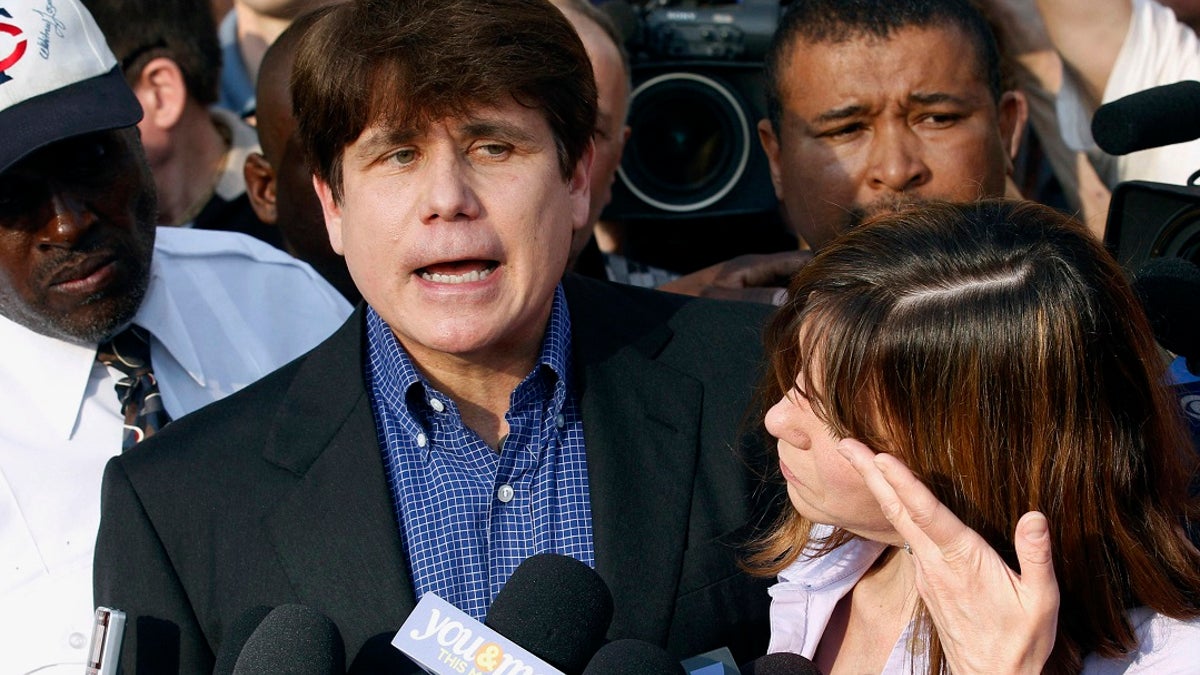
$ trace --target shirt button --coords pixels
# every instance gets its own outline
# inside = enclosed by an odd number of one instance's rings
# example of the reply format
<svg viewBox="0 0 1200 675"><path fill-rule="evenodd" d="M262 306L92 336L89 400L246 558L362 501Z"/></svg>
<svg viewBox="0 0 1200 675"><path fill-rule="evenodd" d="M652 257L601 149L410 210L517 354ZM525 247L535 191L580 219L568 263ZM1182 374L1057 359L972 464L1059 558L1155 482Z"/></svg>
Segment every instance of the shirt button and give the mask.
<svg viewBox="0 0 1200 675"><path fill-rule="evenodd" d="M500 502L505 503L511 502L514 497L514 490L509 484L502 484L497 491L497 497Z"/></svg>
<svg viewBox="0 0 1200 675"><path fill-rule="evenodd" d="M76 632L69 635L68 642L71 648L78 649L83 649L85 646L85 637L82 633Z"/></svg>
<svg viewBox="0 0 1200 675"><path fill-rule="evenodd" d="M556 415L555 422L557 428L561 429L565 426L566 422L565 415L560 413Z"/></svg>
<svg viewBox="0 0 1200 675"><path fill-rule="evenodd" d="M426 435L423 433L418 433L416 439L418 447L422 448L426 447L428 441Z"/></svg>
<svg viewBox="0 0 1200 675"><path fill-rule="evenodd" d="M429 398L429 405L435 412L440 413L444 412L445 406L439 399L435 398Z"/></svg>

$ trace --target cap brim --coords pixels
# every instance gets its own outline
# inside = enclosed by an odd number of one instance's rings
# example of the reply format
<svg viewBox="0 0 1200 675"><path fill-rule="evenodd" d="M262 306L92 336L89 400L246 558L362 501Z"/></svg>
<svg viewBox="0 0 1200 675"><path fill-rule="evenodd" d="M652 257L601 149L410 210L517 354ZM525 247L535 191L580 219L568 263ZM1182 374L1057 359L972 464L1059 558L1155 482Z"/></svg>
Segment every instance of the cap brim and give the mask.
<svg viewBox="0 0 1200 675"><path fill-rule="evenodd" d="M35 150L60 140L89 133L132 126L141 120L143 113L141 106L126 82L118 65L107 73L65 86L27 100L0 112L0 128L6 129L9 136L0 145L0 171L6 170L15 163Z"/></svg>

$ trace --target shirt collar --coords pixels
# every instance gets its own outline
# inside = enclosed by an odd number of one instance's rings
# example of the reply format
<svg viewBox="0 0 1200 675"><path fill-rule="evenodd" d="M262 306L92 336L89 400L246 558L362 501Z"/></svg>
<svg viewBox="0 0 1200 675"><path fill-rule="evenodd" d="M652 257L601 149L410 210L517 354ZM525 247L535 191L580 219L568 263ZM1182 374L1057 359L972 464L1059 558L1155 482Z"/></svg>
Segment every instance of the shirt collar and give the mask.
<svg viewBox="0 0 1200 675"><path fill-rule="evenodd" d="M151 263L151 273L147 292L133 322L148 330L152 335L157 345L168 353L189 375L200 388L207 387L203 367L185 317L186 305L173 296L169 285L164 280L161 257L155 254Z"/></svg>
<svg viewBox="0 0 1200 675"><path fill-rule="evenodd" d="M32 409L45 413L45 419L28 422L45 424L47 433L57 439L69 439L80 413L95 360L96 345L74 343L37 333L0 315L0 343L5 347L5 357L0 362L0 381L6 389L0 396L0 400L12 396L26 398Z"/></svg>
<svg viewBox="0 0 1200 675"><path fill-rule="evenodd" d="M426 410L431 395L440 394L420 374L386 323L372 306L366 307L366 323L370 370L368 377L372 388L391 409L403 412L402 424L423 427L414 417L413 410ZM564 402L569 380L569 365L571 357L571 328L565 293L561 283L555 289L550 316L536 367L514 392L514 396L532 379L547 369L556 377L553 386L553 408L555 413L559 412ZM411 432L416 433L422 429L412 428ZM420 400L419 408L412 407Z"/></svg>
<svg viewBox="0 0 1200 675"><path fill-rule="evenodd" d="M808 547L798 560L779 573L780 586L801 581L807 590L817 591L857 583L887 546L883 543L858 537L852 537L838 548L825 554L818 553L817 543L831 535L833 527L818 524L813 527Z"/></svg>
<svg viewBox="0 0 1200 675"><path fill-rule="evenodd" d="M0 366L0 382L11 388L9 395L20 395L32 400L35 410L44 411L48 433L59 439L69 439L78 419L95 362L97 343L76 343L41 334L0 315L0 344L5 345L6 355ZM147 292L133 322L149 330L158 346L151 348L159 355L163 349L182 366L202 388L205 382L203 371L180 308L172 299L168 286L162 282L159 256L153 256Z"/></svg>

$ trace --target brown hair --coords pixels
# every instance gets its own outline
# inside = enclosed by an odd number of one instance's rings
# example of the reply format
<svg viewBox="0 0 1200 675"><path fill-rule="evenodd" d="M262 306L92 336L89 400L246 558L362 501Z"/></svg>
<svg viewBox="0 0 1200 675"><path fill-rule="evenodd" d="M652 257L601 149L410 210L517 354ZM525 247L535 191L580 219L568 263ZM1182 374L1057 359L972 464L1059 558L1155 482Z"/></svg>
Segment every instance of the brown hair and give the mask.
<svg viewBox="0 0 1200 675"><path fill-rule="evenodd" d="M1196 504L1186 491L1197 460L1163 379L1163 364L1143 312L1116 263L1082 226L1049 208L1032 203L992 200L963 205L927 204L875 218L824 249L793 279L788 302L775 316L765 337L772 368L762 388L764 401L777 401L796 385L803 389L817 415L841 437L854 437L902 459L964 523L976 530L1016 569L1011 539L1018 519L1029 510L1043 511L1049 520L1055 569L1062 596L1057 639L1045 672L1078 672L1087 652L1113 657L1137 645L1124 611L1141 605L1178 619L1200 616L1200 555L1184 538L1180 525L1196 516ZM774 530L757 543L746 564L757 573L777 574L812 544L821 556L850 537L844 531L823 542L809 542L811 524L788 508ZM926 611L920 609L917 621L931 630L930 672L941 672L945 660Z"/></svg>
<svg viewBox="0 0 1200 675"><path fill-rule="evenodd" d="M222 58L216 27L208 4L194 0L82 0L105 37L131 86L136 83L146 65L155 58L166 57L174 61L181 71L188 95L204 106L217 102Z"/></svg>
<svg viewBox="0 0 1200 675"><path fill-rule="evenodd" d="M336 6L302 37L290 85L301 142L313 173L330 185L335 199L341 199L342 153L369 125L381 123L401 128L417 128L443 118L464 116L475 109L511 100L543 112L556 139L561 173L567 179L588 147L595 126L596 92L591 65L577 34L562 14L545 0L357 0Z"/></svg>

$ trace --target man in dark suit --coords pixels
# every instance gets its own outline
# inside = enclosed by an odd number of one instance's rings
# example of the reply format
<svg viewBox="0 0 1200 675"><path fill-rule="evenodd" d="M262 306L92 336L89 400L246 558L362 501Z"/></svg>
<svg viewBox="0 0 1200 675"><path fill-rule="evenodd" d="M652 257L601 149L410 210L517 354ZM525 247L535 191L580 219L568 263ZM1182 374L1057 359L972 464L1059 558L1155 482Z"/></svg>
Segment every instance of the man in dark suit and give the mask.
<svg viewBox="0 0 1200 675"><path fill-rule="evenodd" d="M759 365L758 331L765 308L692 299L564 276L572 232L587 223L596 93L587 54L564 16L541 0L429 0L418 2L352 2L329 11L303 38L291 83L299 127L334 250L342 254L366 302L342 329L313 352L224 403L177 422L137 451L120 456L108 466L96 562L96 601L129 613L122 663L143 672L207 672L228 628L247 608L300 601L336 622L351 659L369 639L394 632L423 593L433 592L479 619L522 559L545 550L569 555L594 566L613 591L616 610L609 637L634 637L662 644L680 657L727 645L744 661L764 650L768 599L763 585L738 571L734 554L755 514L751 448L734 451Z"/></svg>

